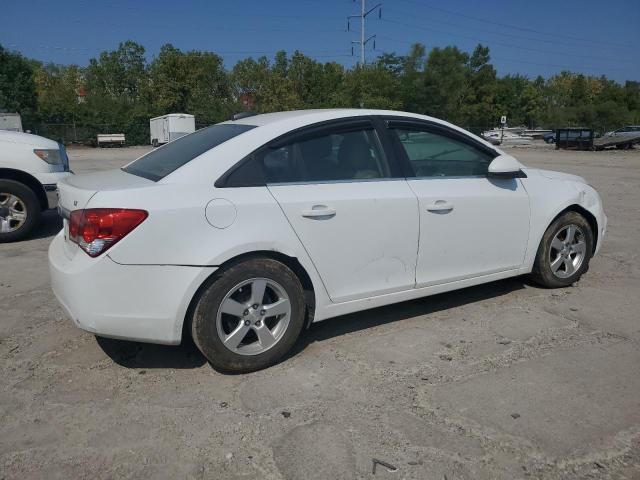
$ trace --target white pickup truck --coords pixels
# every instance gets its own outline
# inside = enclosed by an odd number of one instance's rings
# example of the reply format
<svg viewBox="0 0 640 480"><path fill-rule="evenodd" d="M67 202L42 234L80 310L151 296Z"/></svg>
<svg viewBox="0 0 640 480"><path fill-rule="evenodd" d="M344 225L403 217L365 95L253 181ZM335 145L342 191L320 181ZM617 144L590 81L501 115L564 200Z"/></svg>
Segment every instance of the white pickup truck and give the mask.
<svg viewBox="0 0 640 480"><path fill-rule="evenodd" d="M56 185L58 181L70 175L68 158L64 146L52 140L26 133L0 130L0 243L21 240L31 233L40 223L41 213L46 210L57 206L57 196Z"/></svg>

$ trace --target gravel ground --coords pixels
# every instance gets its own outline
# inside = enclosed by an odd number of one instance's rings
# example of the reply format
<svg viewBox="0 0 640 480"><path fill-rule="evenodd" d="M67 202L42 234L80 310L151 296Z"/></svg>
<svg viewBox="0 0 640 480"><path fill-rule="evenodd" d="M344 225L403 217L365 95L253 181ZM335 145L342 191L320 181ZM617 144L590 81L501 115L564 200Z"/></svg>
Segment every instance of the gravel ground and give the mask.
<svg viewBox="0 0 640 480"><path fill-rule="evenodd" d="M55 300L49 286L46 250L60 223L52 213L36 238L17 244L0 245L0 478L125 478L416 479L640 478L640 151L566 152L540 147L509 150L528 165L581 174L602 193L609 219L609 232L600 255L593 260L590 271L576 287L548 291L517 278L329 320L311 327L291 358L277 366L251 375L225 376L214 372L197 352L185 347L167 347L100 339L75 328ZM143 147L111 150L70 149L71 166L78 173L119 166L147 150ZM395 472L379 463L372 474L374 457L396 468Z"/></svg>

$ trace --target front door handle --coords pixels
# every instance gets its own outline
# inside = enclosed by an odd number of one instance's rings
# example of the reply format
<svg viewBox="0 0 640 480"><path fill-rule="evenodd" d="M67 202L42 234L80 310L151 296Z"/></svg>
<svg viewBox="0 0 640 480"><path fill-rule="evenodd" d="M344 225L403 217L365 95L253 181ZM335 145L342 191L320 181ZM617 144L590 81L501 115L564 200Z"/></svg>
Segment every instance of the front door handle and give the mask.
<svg viewBox="0 0 640 480"><path fill-rule="evenodd" d="M429 212L440 213L448 213L454 209L453 203L443 200L438 200L426 206Z"/></svg>
<svg viewBox="0 0 640 480"><path fill-rule="evenodd" d="M332 208L325 205L314 205L311 209L307 209L302 211L302 216L306 218L324 219L333 218L336 214L336 209Z"/></svg>

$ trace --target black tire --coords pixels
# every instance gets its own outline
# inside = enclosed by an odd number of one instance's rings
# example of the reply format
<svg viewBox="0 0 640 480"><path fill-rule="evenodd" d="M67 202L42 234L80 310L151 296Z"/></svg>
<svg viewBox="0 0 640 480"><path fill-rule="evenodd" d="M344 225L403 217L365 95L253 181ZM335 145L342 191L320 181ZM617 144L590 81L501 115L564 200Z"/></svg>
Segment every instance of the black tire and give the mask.
<svg viewBox="0 0 640 480"><path fill-rule="evenodd" d="M577 282L584 273L588 271L589 265L593 250L594 240L593 232L589 223L581 214L573 211L569 211L556 218L547 229L543 236L539 246L531 275L532 280L544 287L551 288L556 288L565 287ZM551 243L558 233L570 225L578 226L583 233L586 246L584 257L581 264L574 273L565 278L561 278L554 274L551 267L551 256L552 250Z"/></svg>
<svg viewBox="0 0 640 480"><path fill-rule="evenodd" d="M213 276L201 291L197 299L191 318L191 333L194 343L215 369L224 373L246 373L266 368L277 363L292 349L304 326L306 308L303 289L295 273L285 265L275 260L266 258L252 258L224 269ZM289 322L281 338L266 351L251 355L243 355L232 351L223 344L216 326L218 311L222 302L231 291L242 282L257 278L272 280L282 287L289 299L290 305Z"/></svg>
<svg viewBox="0 0 640 480"><path fill-rule="evenodd" d="M0 179L0 195L5 194L10 194L18 198L26 211L27 217L23 224L18 228L9 232L0 232L0 243L5 243L19 241L25 238L40 224L41 216L41 206L38 200L36 193L27 186L22 183L11 180ZM2 205L0 205L0 209L3 209Z"/></svg>

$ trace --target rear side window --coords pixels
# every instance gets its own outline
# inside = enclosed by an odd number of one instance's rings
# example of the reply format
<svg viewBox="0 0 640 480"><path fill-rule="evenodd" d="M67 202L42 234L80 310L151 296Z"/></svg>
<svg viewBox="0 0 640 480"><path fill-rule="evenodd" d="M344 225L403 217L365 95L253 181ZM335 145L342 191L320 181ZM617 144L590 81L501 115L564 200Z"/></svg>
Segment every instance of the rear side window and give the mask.
<svg viewBox="0 0 640 480"><path fill-rule="evenodd" d="M122 169L129 173L156 181L161 179L205 152L255 127L250 125L234 124L218 124L197 131L169 143L149 153Z"/></svg>
<svg viewBox="0 0 640 480"><path fill-rule="evenodd" d="M248 186L269 183L318 183L336 181L351 181L390 178L390 168L375 130L371 126L328 129L311 137L306 137L273 147L266 147L255 152L250 159L231 174L225 183L227 187Z"/></svg>

